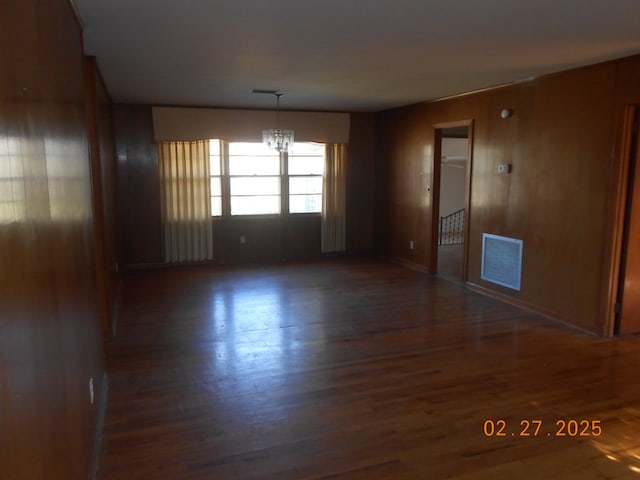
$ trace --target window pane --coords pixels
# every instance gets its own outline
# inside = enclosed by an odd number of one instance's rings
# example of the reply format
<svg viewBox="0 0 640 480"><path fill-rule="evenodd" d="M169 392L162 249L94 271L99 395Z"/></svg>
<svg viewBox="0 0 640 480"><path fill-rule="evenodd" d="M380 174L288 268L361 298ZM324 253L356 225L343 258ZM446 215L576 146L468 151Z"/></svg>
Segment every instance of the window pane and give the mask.
<svg viewBox="0 0 640 480"><path fill-rule="evenodd" d="M220 144L220 140L216 139L210 139L209 142L210 166L210 174L219 176L221 174L220 159L221 155Z"/></svg>
<svg viewBox="0 0 640 480"><path fill-rule="evenodd" d="M218 176L221 175L220 161L220 157L218 156L210 156L210 175Z"/></svg>
<svg viewBox="0 0 640 480"><path fill-rule="evenodd" d="M322 206L322 194L316 195L291 195L289 200L290 208L290 213L317 213L321 212Z"/></svg>
<svg viewBox="0 0 640 480"><path fill-rule="evenodd" d="M211 179L211 195L214 196L221 196L221 184L220 177L216 177L212 176Z"/></svg>
<svg viewBox="0 0 640 480"><path fill-rule="evenodd" d="M296 156L300 155L323 156L324 158L325 152L325 144L321 143L305 142L295 142L290 153Z"/></svg>
<svg viewBox="0 0 640 480"><path fill-rule="evenodd" d="M234 157L232 155L229 159L229 165L230 175L280 175L280 161L279 156L261 157L252 156L246 157L238 156Z"/></svg>
<svg viewBox="0 0 640 480"><path fill-rule="evenodd" d="M308 175L312 174L317 175L322 175L324 171L324 162L325 164L324 156L320 157L303 157L289 156L289 160L288 164L289 170L289 174L294 175Z"/></svg>
<svg viewBox="0 0 640 480"><path fill-rule="evenodd" d="M263 214L276 214L280 213L280 196L248 196L234 197L232 196L230 200L231 202L231 215L238 215Z"/></svg>
<svg viewBox="0 0 640 480"><path fill-rule="evenodd" d="M280 182L279 177L234 177L230 179L231 196L246 195L278 195L280 191Z"/></svg>
<svg viewBox="0 0 640 480"><path fill-rule="evenodd" d="M264 144L260 142L229 142L229 152L230 156L238 156L279 156L278 152L274 151Z"/></svg>
<svg viewBox="0 0 640 480"><path fill-rule="evenodd" d="M312 177L290 177L289 182L289 186L290 194L321 194L323 186L323 180L321 176L314 176Z"/></svg>
<svg viewBox="0 0 640 480"><path fill-rule="evenodd" d="M212 198L211 196L211 215L214 216L221 216L222 214L222 210L221 197L217 196L213 196Z"/></svg>
<svg viewBox="0 0 640 480"><path fill-rule="evenodd" d="M290 175L322 175L324 171L325 155L325 144L305 142L303 143L296 143L288 157L288 170Z"/></svg>

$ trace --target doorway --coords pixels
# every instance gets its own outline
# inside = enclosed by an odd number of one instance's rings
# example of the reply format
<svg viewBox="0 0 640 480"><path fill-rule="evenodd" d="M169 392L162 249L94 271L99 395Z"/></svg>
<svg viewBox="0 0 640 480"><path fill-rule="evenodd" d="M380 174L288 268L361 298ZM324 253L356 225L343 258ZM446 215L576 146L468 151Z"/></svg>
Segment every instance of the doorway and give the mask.
<svg viewBox="0 0 640 480"><path fill-rule="evenodd" d="M461 282L466 280L467 234L471 163L471 122L466 121L435 126L434 186L434 196L432 230L434 234L432 240L435 252L432 258L433 269L440 276L452 281Z"/></svg>
<svg viewBox="0 0 640 480"><path fill-rule="evenodd" d="M617 335L640 333L640 251L637 247L640 243L640 106L627 107L625 118L625 131L623 139L623 167L626 171L626 180L623 174L623 183L626 188L625 208L618 289L616 301L614 332Z"/></svg>

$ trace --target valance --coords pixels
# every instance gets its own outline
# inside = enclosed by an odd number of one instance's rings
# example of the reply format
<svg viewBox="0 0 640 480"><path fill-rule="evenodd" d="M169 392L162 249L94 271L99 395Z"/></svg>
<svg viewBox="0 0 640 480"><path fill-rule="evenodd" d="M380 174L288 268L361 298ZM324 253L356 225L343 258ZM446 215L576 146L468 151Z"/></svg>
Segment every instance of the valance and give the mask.
<svg viewBox="0 0 640 480"><path fill-rule="evenodd" d="M218 138L231 141L262 141L262 133L264 129L275 128L276 114L275 110L253 110L179 107L152 107L154 135L155 141L190 141L213 138ZM347 144L349 139L350 117L349 113L280 111L279 127L295 130L295 140L326 143Z"/></svg>

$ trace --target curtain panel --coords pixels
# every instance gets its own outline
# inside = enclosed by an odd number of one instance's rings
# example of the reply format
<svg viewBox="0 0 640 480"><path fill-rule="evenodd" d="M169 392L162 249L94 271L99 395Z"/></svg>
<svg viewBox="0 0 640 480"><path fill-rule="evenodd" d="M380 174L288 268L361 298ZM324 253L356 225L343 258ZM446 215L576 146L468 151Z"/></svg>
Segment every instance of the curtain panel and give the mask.
<svg viewBox="0 0 640 480"><path fill-rule="evenodd" d="M323 200L321 234L321 248L323 253L340 252L345 251L345 215L346 205L345 176L346 144L326 144L325 171L323 181Z"/></svg>
<svg viewBox="0 0 640 480"><path fill-rule="evenodd" d="M159 152L163 232L164 242L164 254L166 263L212 260L213 256L212 225L211 216L209 146L208 140L188 142L159 142Z"/></svg>

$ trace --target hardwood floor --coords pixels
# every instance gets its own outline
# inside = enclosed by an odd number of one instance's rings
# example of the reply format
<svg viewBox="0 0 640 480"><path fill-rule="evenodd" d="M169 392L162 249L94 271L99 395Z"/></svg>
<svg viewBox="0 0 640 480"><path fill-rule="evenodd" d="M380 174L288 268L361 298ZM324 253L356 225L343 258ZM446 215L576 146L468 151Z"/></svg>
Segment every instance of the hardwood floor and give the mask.
<svg viewBox="0 0 640 480"><path fill-rule="evenodd" d="M299 264L229 268L183 268L131 273L125 279L117 337L107 346L110 392L98 478L102 480L235 479L640 479L640 338L602 340L466 290L450 282L379 261L350 259ZM523 420L543 421L537 436L520 435ZM572 419L587 436L557 436L559 419L567 422L564 432L574 433ZM500 429L499 419L506 421L505 436L486 436L492 425Z"/></svg>

